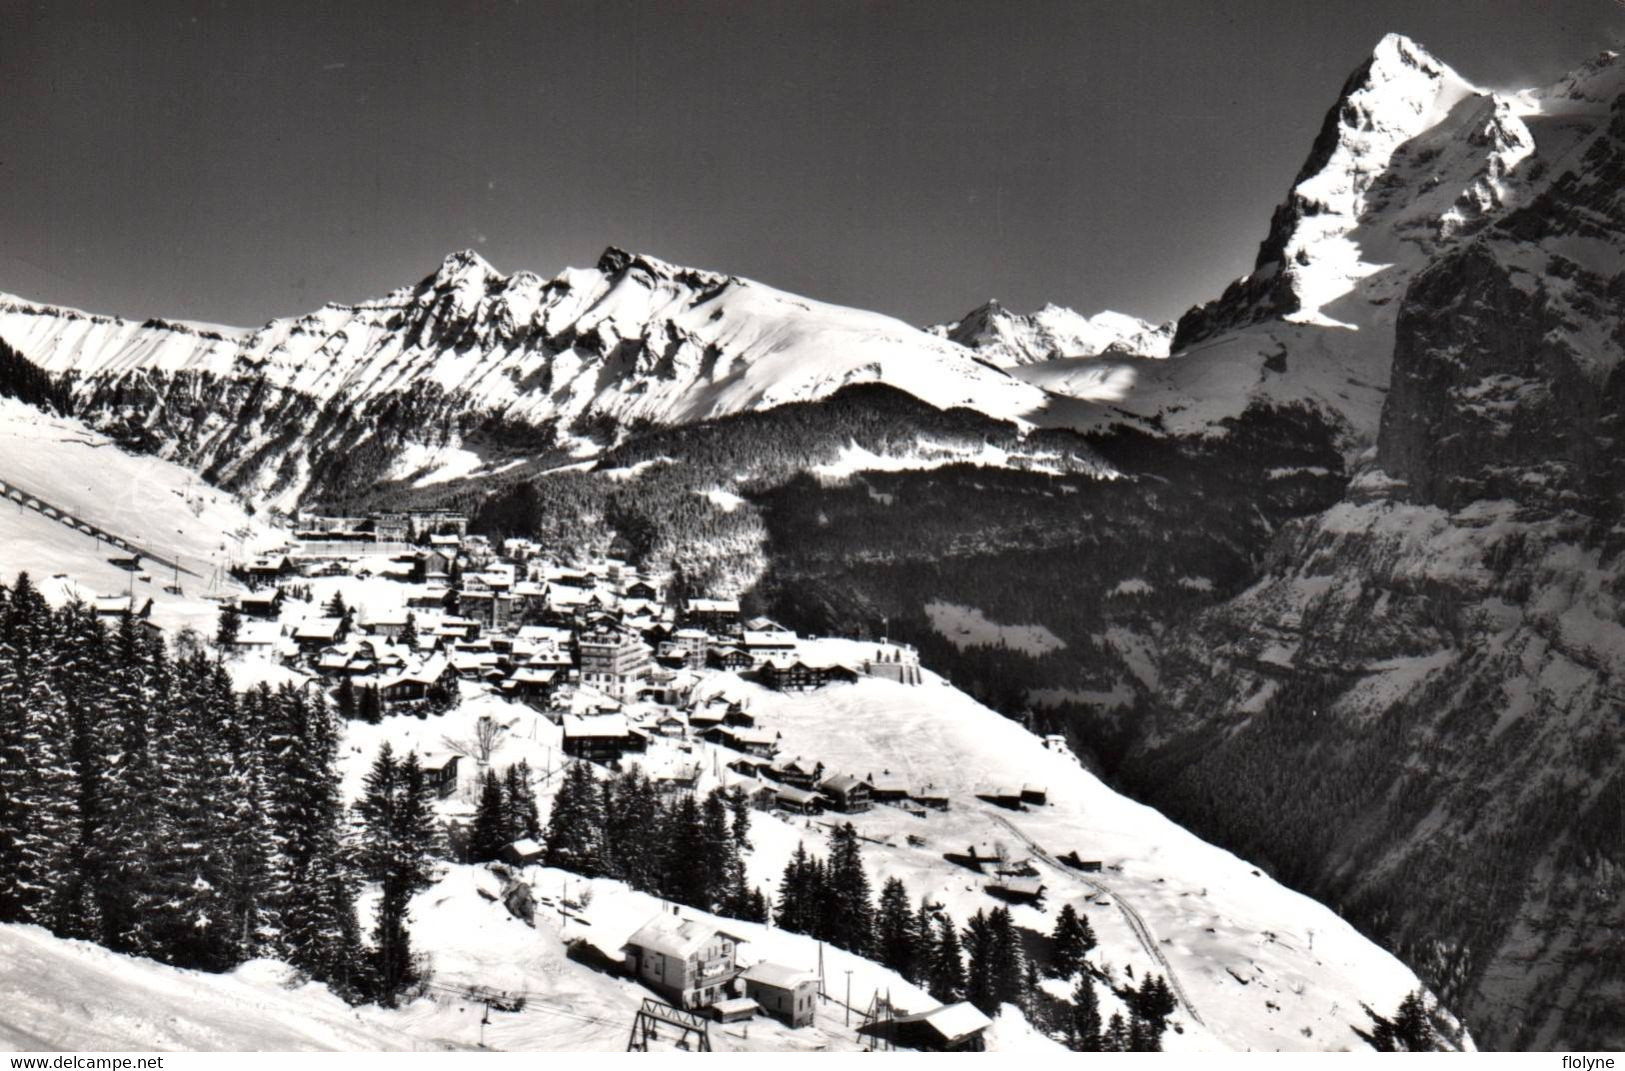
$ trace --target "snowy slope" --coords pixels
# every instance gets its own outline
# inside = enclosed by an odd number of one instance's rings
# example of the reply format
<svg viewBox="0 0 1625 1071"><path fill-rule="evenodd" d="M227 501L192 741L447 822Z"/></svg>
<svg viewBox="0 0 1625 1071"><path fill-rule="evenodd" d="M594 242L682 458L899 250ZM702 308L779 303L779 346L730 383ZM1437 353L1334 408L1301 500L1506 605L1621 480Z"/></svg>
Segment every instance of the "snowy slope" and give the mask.
<svg viewBox="0 0 1625 1071"><path fill-rule="evenodd" d="M166 626L212 630L219 610L215 599L237 587L223 573L230 564L277 540L277 532L248 515L237 500L202 481L190 470L158 458L130 454L78 420L45 413L10 398L0 397L0 479L110 532L145 547L191 571L178 576L181 594L166 590L178 580L174 572L149 561L134 575L110 561L128 553L13 501L0 502L0 575L9 583L18 571L28 571L49 597L137 594L140 600L154 598L153 619Z"/></svg>
<svg viewBox="0 0 1625 1071"><path fill-rule="evenodd" d="M385 1050L451 1047L417 1040L399 1031L378 1009L353 1009L320 985L298 984L288 967L269 961L253 961L224 976L181 970L139 958L120 955L88 943L57 938L36 926L0 925L0 1048L16 1051L248 1051Z"/></svg>
<svg viewBox="0 0 1625 1071"><path fill-rule="evenodd" d="M761 727L782 735L782 750L860 776L887 770L952 793L953 810L919 819L887 806L852 819L865 837L864 858L874 885L893 875L903 878L915 898L927 893L959 921L998 904L982 889L985 879L942 857L972 844L1004 843L1017 858L1033 854L1048 890L1043 908L1016 907L1017 924L1048 934L1063 902L1088 915L1102 943L1092 960L1124 981L1171 969L1188 999L1164 1045L1179 1050L1360 1048L1352 1027L1370 1025L1359 1005L1390 1009L1418 983L1412 972L1320 904L1282 887L1243 860L1198 839L1154 811L1115 793L1064 754L927 672L923 686L907 687L869 678L803 695L774 694L727 673L704 673L696 695L720 694L745 701ZM586 981L553 978L533 959L540 944L479 901L458 869L421 899L415 912L444 979L551 992ZM555 775L542 790L545 814L561 759L559 729L530 709L466 689L464 705L442 719L387 718L378 726L351 724L342 757L347 794L358 795L368 761L386 739L399 751L442 751L447 740L467 739L481 715L509 728L492 762L500 768L524 757L541 776ZM609 954L659 906L616 882L534 869L525 872L540 894L555 899L590 889L590 905L564 919L548 911L537 922L589 940ZM828 821L757 814L752 821L748 877L774 898L783 868L800 841L822 853ZM651 771L699 760L705 771L699 790L739 780L726 766L737 754L708 744L655 739L642 761ZM852 967L855 1004L889 988L899 1003L921 999L890 972L826 948L826 969L844 985L844 970ZM814 968L817 948L803 937L745 926L751 939L742 954ZM1050 804L1017 814L976 800L978 790L1026 783L1047 786ZM853 659L873 654L874 646L839 640L802 641L803 657ZM1070 850L1108 864L1099 885L1052 859ZM475 796L474 771L467 763L462 785L444 808L448 814L471 815ZM462 936L476 903L497 928L498 936ZM535 1023L510 1038L513 1044L539 1044L550 1035ZM590 1000L607 1019L619 997L606 990ZM752 1047L779 1047L752 1025ZM851 1040L821 1020L834 1048ZM601 1022L594 1045L619 1043Z"/></svg>
<svg viewBox="0 0 1625 1071"><path fill-rule="evenodd" d="M931 327L930 332L972 349L985 359L1004 368L1063 358L1089 357L1107 354L1167 357L1174 327L1171 323L1158 326L1129 315L1108 310L1089 316L1050 303L1031 315L1012 312L992 300L953 323Z"/></svg>

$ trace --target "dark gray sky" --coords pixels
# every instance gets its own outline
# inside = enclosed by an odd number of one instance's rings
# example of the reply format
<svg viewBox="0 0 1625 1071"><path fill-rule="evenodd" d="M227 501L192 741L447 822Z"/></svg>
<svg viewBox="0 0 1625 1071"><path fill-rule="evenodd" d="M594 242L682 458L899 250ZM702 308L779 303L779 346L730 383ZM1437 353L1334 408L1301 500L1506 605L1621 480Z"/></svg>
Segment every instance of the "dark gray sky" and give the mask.
<svg viewBox="0 0 1625 1071"><path fill-rule="evenodd" d="M584 2L341 3L0 0L0 291L136 317L159 314L249 325L336 301L375 296L429 273L447 251L473 246L504 271L590 265L609 243L926 323L953 317L992 296L1023 310L1048 301L1169 318L1245 271L1337 88L1386 30L1408 33L1472 80L1492 86L1546 82L1605 47L1622 45L1622 0L1410 0L1202 2L992 0Z"/></svg>

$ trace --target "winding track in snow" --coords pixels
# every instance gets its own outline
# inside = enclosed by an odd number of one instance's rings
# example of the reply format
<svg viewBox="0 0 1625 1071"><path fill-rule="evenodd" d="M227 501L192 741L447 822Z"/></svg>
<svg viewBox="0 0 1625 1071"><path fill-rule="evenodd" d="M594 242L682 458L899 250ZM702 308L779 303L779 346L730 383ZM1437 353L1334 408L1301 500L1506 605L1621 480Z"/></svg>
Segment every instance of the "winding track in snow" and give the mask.
<svg viewBox="0 0 1625 1071"><path fill-rule="evenodd" d="M1061 873L1070 875L1090 886L1099 894L1111 897L1144 949L1160 964L1174 994L1192 1020L1201 1026L1206 1024L1188 996L1171 964L1158 946L1151 930L1140 914L1117 892L1102 881L1080 874L1075 867L1067 866L1044 849L1025 832L1004 816L989 809L988 815L1021 841L1033 855Z"/></svg>

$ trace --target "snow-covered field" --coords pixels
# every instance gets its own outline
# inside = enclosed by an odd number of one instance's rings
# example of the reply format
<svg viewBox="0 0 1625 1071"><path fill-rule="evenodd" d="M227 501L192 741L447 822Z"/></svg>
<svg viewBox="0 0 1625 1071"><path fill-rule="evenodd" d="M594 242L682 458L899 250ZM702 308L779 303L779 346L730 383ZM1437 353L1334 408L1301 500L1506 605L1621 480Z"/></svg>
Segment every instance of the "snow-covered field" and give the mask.
<svg viewBox="0 0 1625 1071"><path fill-rule="evenodd" d="M228 565L279 539L275 530L247 514L235 498L203 482L194 472L157 457L129 454L78 420L48 414L10 398L0 397L0 478L48 500L50 504L179 563L196 575L178 574L179 595L166 589L178 582L175 573L147 560L138 574L115 566L109 559L128 557L128 553L11 500L0 501L0 577L9 583L25 569L50 597L136 594L138 602L154 599L153 619L162 625L212 631L218 614L217 597L237 588L224 573Z"/></svg>
<svg viewBox="0 0 1625 1071"><path fill-rule="evenodd" d="M976 646L1004 646L1036 656L1065 648L1065 642L1043 625L1007 625L993 621L980 610L938 600L926 603L924 610L934 629L958 649Z"/></svg>

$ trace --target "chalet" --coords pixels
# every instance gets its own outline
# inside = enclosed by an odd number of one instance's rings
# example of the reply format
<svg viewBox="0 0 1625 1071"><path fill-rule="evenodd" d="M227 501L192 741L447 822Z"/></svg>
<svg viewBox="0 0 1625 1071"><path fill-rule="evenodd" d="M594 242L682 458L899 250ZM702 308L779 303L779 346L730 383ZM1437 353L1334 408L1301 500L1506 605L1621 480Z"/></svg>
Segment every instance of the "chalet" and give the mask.
<svg viewBox="0 0 1625 1071"><path fill-rule="evenodd" d="M504 693L518 699L529 701L544 701L552 692L558 680L558 670L527 665L513 670L501 686Z"/></svg>
<svg viewBox="0 0 1625 1071"><path fill-rule="evenodd" d="M761 663L773 659L794 657L797 650L797 638L794 632L776 627L768 630L758 630L746 629L742 636L742 644L744 649L754 662Z"/></svg>
<svg viewBox="0 0 1625 1071"><path fill-rule="evenodd" d="M1040 878L999 875L985 885L985 889L989 894L1012 903L1036 903L1042 900L1045 887Z"/></svg>
<svg viewBox="0 0 1625 1071"><path fill-rule="evenodd" d="M777 691L809 691L835 683L854 682L859 677L855 671L838 663L813 663L800 659L779 658L766 661L761 668L761 680L764 685Z"/></svg>
<svg viewBox="0 0 1625 1071"><path fill-rule="evenodd" d="M775 780L794 787L810 790L823 777L823 762L809 764L801 758L791 758L773 767L770 774Z"/></svg>
<svg viewBox="0 0 1625 1071"><path fill-rule="evenodd" d="M758 778L771 771L772 764L770 760L747 756L735 760L727 764L726 768L747 778Z"/></svg>
<svg viewBox="0 0 1625 1071"><path fill-rule="evenodd" d="M950 797L947 791L929 784L911 794L911 799L922 807L943 812L950 810Z"/></svg>
<svg viewBox="0 0 1625 1071"><path fill-rule="evenodd" d="M784 1022L793 1029L813 1024L818 991L818 975L811 971L760 961L742 974L746 996L756 1002L764 1012Z"/></svg>
<svg viewBox="0 0 1625 1071"><path fill-rule="evenodd" d="M688 722L691 729L700 734L706 733L723 725L725 710L711 705L689 711Z"/></svg>
<svg viewBox="0 0 1625 1071"><path fill-rule="evenodd" d="M739 751L769 759L777 750L777 735L766 730L738 729L726 726L716 726L705 732L703 739Z"/></svg>
<svg viewBox="0 0 1625 1071"><path fill-rule="evenodd" d="M679 763L657 774L651 779L656 789L666 793L692 792L697 788L703 769L700 763Z"/></svg>
<svg viewBox="0 0 1625 1071"><path fill-rule="evenodd" d="M352 675L350 669L353 658L352 653L338 649L329 649L321 652L315 664L316 671L324 676Z"/></svg>
<svg viewBox="0 0 1625 1071"><path fill-rule="evenodd" d="M735 629L739 623L740 609L738 599L722 599L697 598L686 600L683 610L683 617L686 623L712 631Z"/></svg>
<svg viewBox="0 0 1625 1071"><path fill-rule="evenodd" d="M664 737L683 737L686 732L686 724L683 720L672 713L665 713L654 720L651 726L653 732Z"/></svg>
<svg viewBox="0 0 1625 1071"><path fill-rule="evenodd" d="M818 782L818 792L830 801L833 808L844 813L861 813L869 810L871 803L871 792L868 783L846 774L838 774Z"/></svg>
<svg viewBox="0 0 1625 1071"><path fill-rule="evenodd" d="M626 971L640 983L658 993L674 1006L687 1009L700 1008L730 997L733 984L740 972L735 957L741 938L700 921L662 912L627 939L622 948Z"/></svg>
<svg viewBox="0 0 1625 1071"><path fill-rule="evenodd" d="M237 651L248 653L274 654L281 641L281 625L273 620L254 620L243 622L239 625L233 647Z"/></svg>
<svg viewBox="0 0 1625 1071"><path fill-rule="evenodd" d="M457 787L460 756L456 754L423 757L420 761L420 765L427 781L440 799L445 799L451 796Z"/></svg>
<svg viewBox="0 0 1625 1071"><path fill-rule="evenodd" d="M278 588L267 588L244 593L238 600L238 608L243 615L258 619L275 619L279 614L284 598L282 591Z"/></svg>
<svg viewBox="0 0 1625 1071"><path fill-rule="evenodd" d="M1022 792L1020 788L1013 786L995 786L978 789L976 793L977 799L1011 810L1024 810Z"/></svg>
<svg viewBox="0 0 1625 1071"><path fill-rule="evenodd" d="M1021 789L1020 796L1021 801L1025 804L1044 805L1047 801L1047 789L1043 786L1024 784Z"/></svg>
<svg viewBox="0 0 1625 1071"><path fill-rule="evenodd" d="M730 704L727 711L723 716L723 724L737 728L753 728L755 724L755 717L737 703Z"/></svg>
<svg viewBox="0 0 1625 1071"><path fill-rule="evenodd" d="M405 630L410 612L405 607L371 611L366 615L362 626L365 631L373 635L394 639Z"/></svg>
<svg viewBox="0 0 1625 1071"><path fill-rule="evenodd" d="M642 752L646 750L646 737L631 728L624 714L605 714L590 716L567 714L562 717L563 737L563 749L567 755L600 763L616 762L627 752Z"/></svg>
<svg viewBox="0 0 1625 1071"><path fill-rule="evenodd" d="M711 648L708 654L708 662L712 667L728 671L739 672L746 671L754 667L754 662L748 653L738 647L729 644Z"/></svg>
<svg viewBox="0 0 1625 1071"><path fill-rule="evenodd" d="M343 626L342 619L334 617L311 617L304 620L296 627L293 636L294 640L303 651L314 651L336 643Z"/></svg>
<svg viewBox="0 0 1625 1071"><path fill-rule="evenodd" d="M911 794L909 785L906 779L900 775L894 774L888 769L877 775L871 772L867 778L870 788L870 796L874 802L895 803L907 800Z"/></svg>
<svg viewBox="0 0 1625 1071"><path fill-rule="evenodd" d="M544 855L544 849L536 840L529 838L522 838L504 846L498 853L500 860L514 866L523 866L541 863Z"/></svg>
<svg viewBox="0 0 1625 1071"><path fill-rule="evenodd" d="M293 564L286 554L274 554L255 557L243 566L243 573L250 578L260 581L281 579L288 576L294 572Z"/></svg>
<svg viewBox="0 0 1625 1071"><path fill-rule="evenodd" d="M657 588L645 580L635 580L623 588L622 593L626 598L658 601L660 596Z"/></svg>
<svg viewBox="0 0 1625 1071"><path fill-rule="evenodd" d="M1086 873L1100 873L1103 868L1103 861L1098 859L1086 860L1081 858L1076 850L1071 850L1066 853L1058 856L1060 861L1071 867Z"/></svg>
<svg viewBox="0 0 1625 1071"><path fill-rule="evenodd" d="M747 777L731 786L731 791L742 792L754 809L765 811L771 810L776 802L777 790L761 781Z"/></svg>
<svg viewBox="0 0 1625 1071"><path fill-rule="evenodd" d="M430 690L452 675L451 670L444 657L436 656L419 667L403 670L381 678L378 684L380 699L389 704L418 701L427 698Z"/></svg>
<svg viewBox="0 0 1625 1071"><path fill-rule="evenodd" d="M817 792L786 785L777 789L775 797L775 805L779 808L792 813L808 815L820 814L823 810L823 797Z"/></svg>
<svg viewBox="0 0 1625 1071"><path fill-rule="evenodd" d="M992 1021L973 1005L967 1002L957 1002L928 1012L899 1016L889 1021L871 1024L863 1028L865 1032L876 1033L883 1031L888 1039L898 1045L926 1052L957 1052L986 1050L985 1033Z"/></svg>

